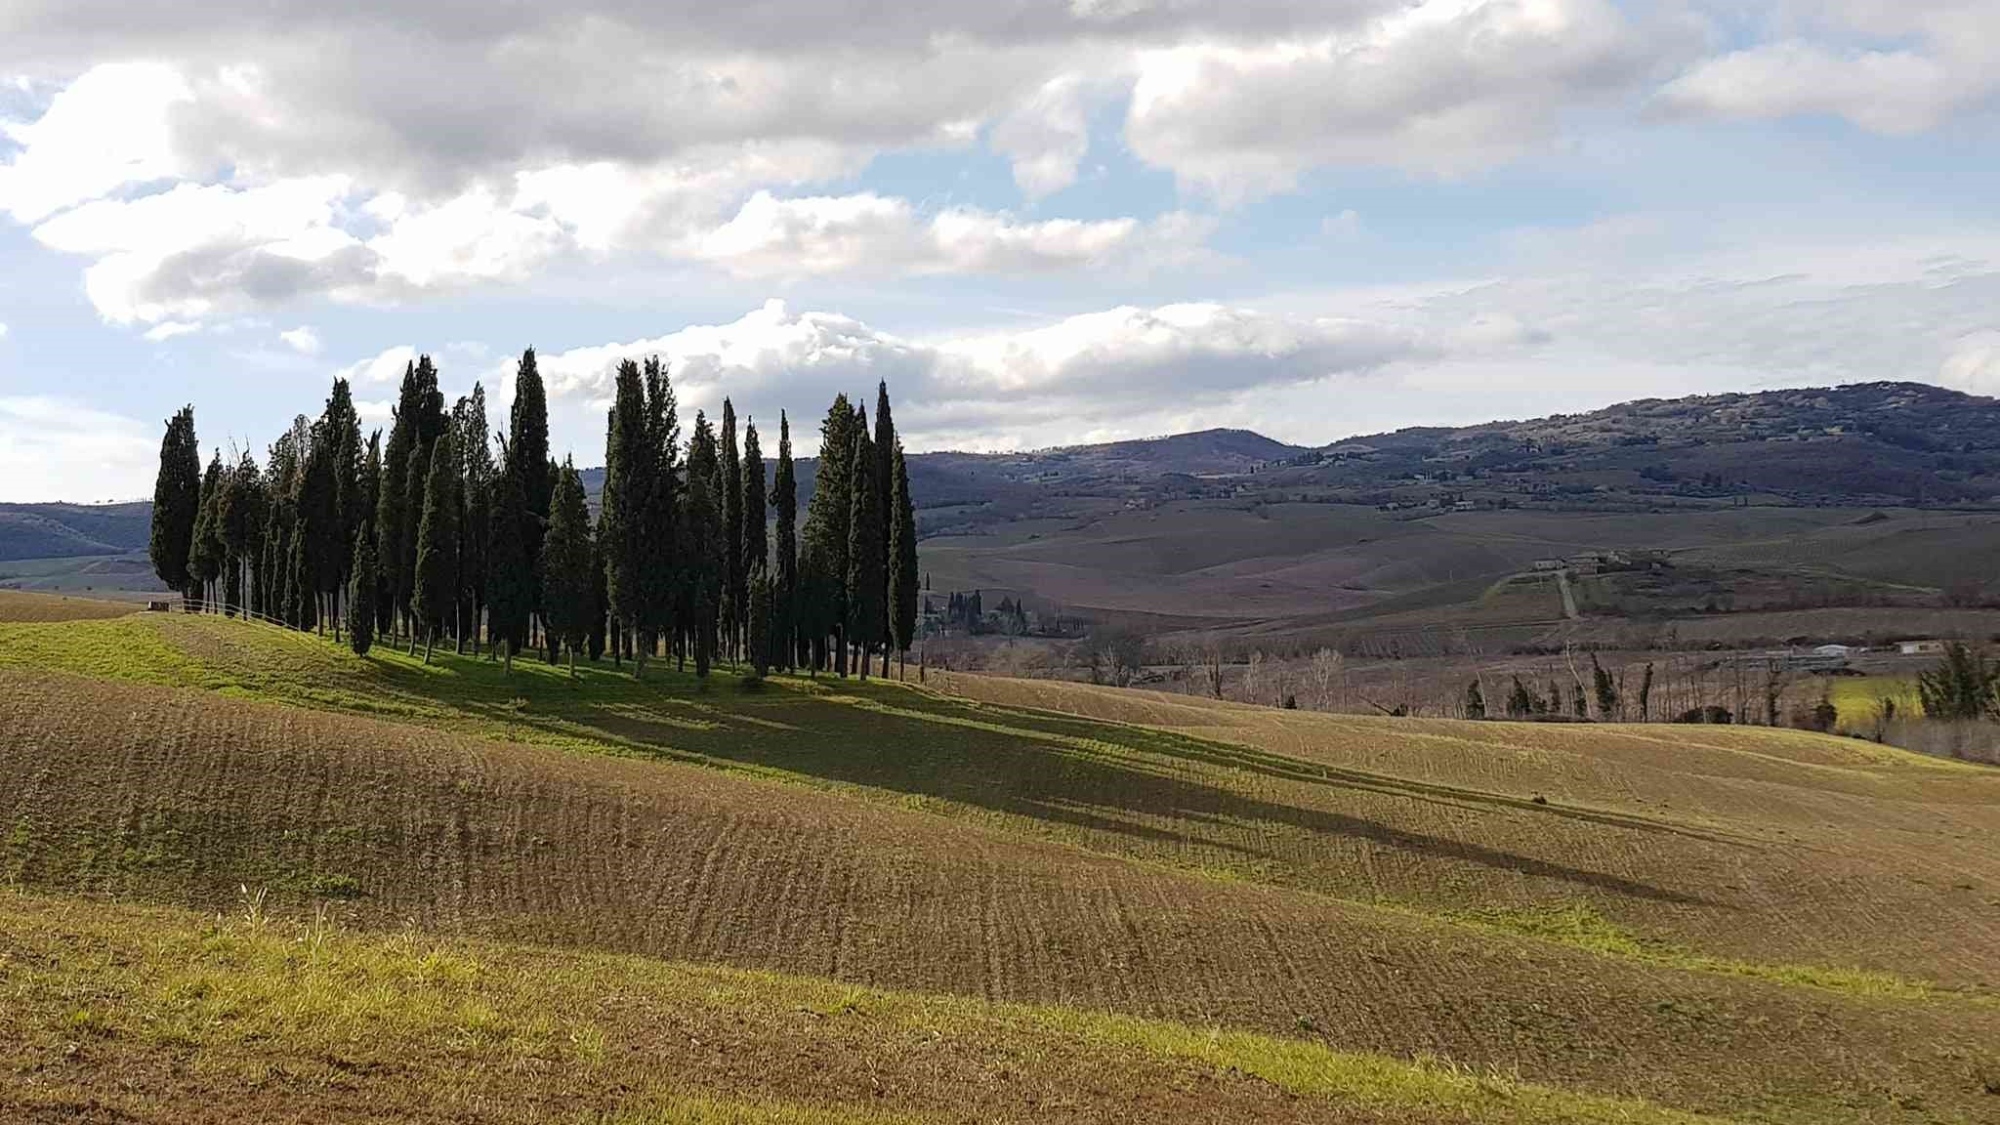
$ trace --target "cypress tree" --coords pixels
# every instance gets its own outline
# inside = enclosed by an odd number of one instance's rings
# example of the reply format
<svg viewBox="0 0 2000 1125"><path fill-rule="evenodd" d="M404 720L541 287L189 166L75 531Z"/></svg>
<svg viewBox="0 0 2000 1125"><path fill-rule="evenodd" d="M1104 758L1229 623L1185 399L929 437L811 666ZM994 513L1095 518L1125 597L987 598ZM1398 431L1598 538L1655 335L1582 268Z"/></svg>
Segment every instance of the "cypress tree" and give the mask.
<svg viewBox="0 0 2000 1125"><path fill-rule="evenodd" d="M355 654L365 656L372 646L375 622L376 558L372 537L368 529L364 526L357 529L353 544L349 573L349 592L345 609L348 643Z"/></svg>
<svg viewBox="0 0 2000 1125"><path fill-rule="evenodd" d="M326 443L327 533L319 542L323 557L316 562L316 569L329 603L329 613L337 613L352 562L351 545L355 531L369 510L361 508L359 482L361 454L359 420L347 380L335 379L320 421L321 439ZM336 631L341 619L335 615Z"/></svg>
<svg viewBox="0 0 2000 1125"><path fill-rule="evenodd" d="M776 515L776 535L774 548L773 635L779 650L777 664L788 669L794 667L797 651L796 605L798 578L797 495L788 418L781 410L781 431L778 463L774 476L772 501Z"/></svg>
<svg viewBox="0 0 2000 1125"><path fill-rule="evenodd" d="M505 471L516 476L522 491L526 511L521 533L527 536L526 549L530 565L531 617L540 611L539 577L535 574L548 519L554 484L549 444L546 390L538 371L534 349L525 350L517 368L516 393L510 412ZM524 625L520 642L525 643L529 627Z"/></svg>
<svg viewBox="0 0 2000 1125"><path fill-rule="evenodd" d="M208 587L221 573L225 553L220 534L219 512L225 480L218 449L202 476L196 520L193 525L188 567L191 580L201 589L195 600L195 608L200 611L210 601Z"/></svg>
<svg viewBox="0 0 2000 1125"><path fill-rule="evenodd" d="M698 412L694 432L689 442L687 480L681 525L683 569L687 592L687 617L682 625L695 661L696 675L706 677L712 663L723 591L721 558L719 457L715 436L704 414Z"/></svg>
<svg viewBox="0 0 2000 1125"><path fill-rule="evenodd" d="M314 591L312 587L309 551L310 531L302 515L294 524L287 567L287 623L299 630L311 630L316 628Z"/></svg>
<svg viewBox="0 0 2000 1125"><path fill-rule="evenodd" d="M721 616L727 641L725 647L732 661L737 659L745 610L746 592L743 553L744 522L741 465L737 442L736 416L731 401L725 396L720 437L718 478L722 536L720 555L722 590Z"/></svg>
<svg viewBox="0 0 2000 1125"><path fill-rule="evenodd" d="M640 537L642 595L637 654L640 659L649 658L659 638L673 638L684 585L679 544L679 430L676 400L665 365L655 356L645 362L647 449L652 461L652 487L642 513L643 532Z"/></svg>
<svg viewBox="0 0 2000 1125"><path fill-rule="evenodd" d="M768 540L766 486L759 434L752 420L745 427L743 459L741 470L741 512L743 529L739 572L747 577L768 570Z"/></svg>
<svg viewBox="0 0 2000 1125"><path fill-rule="evenodd" d="M554 494L547 531L544 539L541 569L547 626L557 641L568 649L571 676L575 676L575 653L587 643L595 584L592 569L589 516L582 484L571 463L564 463Z"/></svg>
<svg viewBox="0 0 2000 1125"><path fill-rule="evenodd" d="M396 560L395 591L397 609L404 619L412 655L422 634L421 623L414 610L417 583L416 562L430 477L432 445L420 441L410 446L404 477L405 536Z"/></svg>
<svg viewBox="0 0 2000 1125"><path fill-rule="evenodd" d="M855 415L844 393L833 401L821 428L821 449L802 537L801 597L798 602L801 620L814 649L813 665L818 668L830 653L834 672L845 675L844 644L839 640L847 614L846 596L847 556L851 510L851 468Z"/></svg>
<svg viewBox="0 0 2000 1125"><path fill-rule="evenodd" d="M378 631L387 635L407 595L408 582L404 575L403 560L414 531L408 525L421 514L408 512L408 475L412 450L416 444L422 400L413 361L406 366L387 444L384 451L375 516L381 596L378 608Z"/></svg>
<svg viewBox="0 0 2000 1125"><path fill-rule="evenodd" d="M311 436L298 489L297 502L302 527L306 529L304 544L308 588L315 603L315 625L324 620L326 610L351 554L351 543L340 537L337 476L341 442L323 418L309 429Z"/></svg>
<svg viewBox="0 0 2000 1125"><path fill-rule="evenodd" d="M458 463L449 434L441 435L430 452L418 542L412 605L413 621L423 634L426 664L430 659L436 635L446 613L455 606L457 565Z"/></svg>
<svg viewBox="0 0 2000 1125"><path fill-rule="evenodd" d="M637 363L628 359L619 363L614 384L614 401L608 412L604 478L598 540L606 574L606 596L620 632L643 632L647 622L648 581L647 518L654 488L657 460L648 414L647 389ZM643 675L643 660L635 660L634 675Z"/></svg>
<svg viewBox="0 0 2000 1125"><path fill-rule="evenodd" d="M848 555L847 594L847 642L858 647L857 672L865 681L874 646L884 641L886 629L886 580L882 556L874 547L882 538L880 524L882 508L875 496L873 448L865 429L856 427L852 464L861 470L853 474L851 495L850 544Z"/></svg>
<svg viewBox="0 0 2000 1125"><path fill-rule="evenodd" d="M487 601L488 553L495 468L491 453L484 386L476 382L469 395L458 400L453 411L451 430L460 465L459 588L460 651L469 639L474 655L479 654L480 624Z"/></svg>
<svg viewBox="0 0 2000 1125"><path fill-rule="evenodd" d="M899 443L893 453L891 512L894 518L890 539L890 623L893 643L904 661L915 637L920 576L917 551L917 530L905 456Z"/></svg>
<svg viewBox="0 0 2000 1125"><path fill-rule="evenodd" d="M594 663L600 659L607 645L608 601L607 575L601 544L602 519L601 514L597 526L592 532L588 573L591 583L591 594L588 615L589 624L586 649L589 659Z"/></svg>
<svg viewBox="0 0 2000 1125"><path fill-rule="evenodd" d="M892 539L895 523L895 513L893 509L893 460L897 442L885 380L878 380L874 434L872 444L874 454L872 467L881 533L876 549L881 559L882 572L888 576L892 571ZM887 677L890 654L888 640L894 631L885 623L882 656L883 663L882 674ZM885 601L885 608L892 603Z"/></svg>
<svg viewBox="0 0 2000 1125"><path fill-rule="evenodd" d="M179 592L192 603L199 603L193 593L189 562L201 501L202 475L192 407L186 406L167 422L161 448L153 502L149 553L156 576L171 589Z"/></svg>
<svg viewBox="0 0 2000 1125"><path fill-rule="evenodd" d="M751 680L762 680L769 670L771 663L772 580L767 570L759 566L750 577L747 601L746 646L751 664Z"/></svg>
<svg viewBox="0 0 2000 1125"><path fill-rule="evenodd" d="M357 535L367 534L371 545L375 588L371 591L368 602L375 617L371 625L371 635L381 633L382 598L380 552L377 522L375 516L378 511L382 484L382 432L378 429L372 433L358 475L355 505ZM350 600L353 595L350 582Z"/></svg>
<svg viewBox="0 0 2000 1125"><path fill-rule="evenodd" d="M261 473L254 459L246 450L225 479L218 516L225 557L225 605L231 612L245 610L243 580L250 560L255 556L267 518L265 488Z"/></svg>
<svg viewBox="0 0 2000 1125"><path fill-rule="evenodd" d="M532 566L523 529L529 517L520 479L513 473L503 472L496 479L487 557L489 569L489 629L493 644L499 647L508 671L527 631L533 596Z"/></svg>

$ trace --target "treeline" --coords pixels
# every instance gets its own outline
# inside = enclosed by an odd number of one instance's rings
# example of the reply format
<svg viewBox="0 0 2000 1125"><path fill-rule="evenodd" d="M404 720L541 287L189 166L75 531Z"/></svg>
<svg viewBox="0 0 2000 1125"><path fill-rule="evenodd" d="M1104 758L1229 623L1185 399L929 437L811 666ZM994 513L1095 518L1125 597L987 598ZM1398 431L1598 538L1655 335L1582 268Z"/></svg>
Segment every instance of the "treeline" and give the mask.
<svg viewBox="0 0 2000 1125"><path fill-rule="evenodd" d="M485 393L479 384L447 409L428 355L407 365L386 442L379 429L364 440L348 383L337 379L318 419L299 416L260 463L246 451L227 464L218 450L203 468L191 406L167 422L155 492L150 551L156 573L196 611L212 609L333 635L364 654L379 640L399 641L428 658L439 641L508 662L525 650L547 658L632 660L636 674L663 656L704 676L719 659L747 665L757 677L774 668L866 674L878 653L886 675L892 651L906 654L915 635L919 583L914 508L885 383L878 385L873 430L864 411L839 394L824 416L816 486L801 527L789 421L781 412L777 463L768 495L759 431L745 418L739 446L737 415L725 398L719 429L700 411L684 441L673 386L660 359L621 362L607 421L604 487L595 519L574 463L551 457L545 389L531 348L522 357L506 431L489 431Z"/></svg>

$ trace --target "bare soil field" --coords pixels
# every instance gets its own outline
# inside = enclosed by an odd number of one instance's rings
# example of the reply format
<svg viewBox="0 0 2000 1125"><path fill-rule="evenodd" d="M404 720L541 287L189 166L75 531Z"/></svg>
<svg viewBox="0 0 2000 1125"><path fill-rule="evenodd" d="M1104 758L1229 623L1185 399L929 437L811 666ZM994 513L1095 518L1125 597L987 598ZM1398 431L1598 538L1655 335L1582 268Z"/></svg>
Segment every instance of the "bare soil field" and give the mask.
<svg viewBox="0 0 2000 1125"><path fill-rule="evenodd" d="M1291 715L1127 693L1050 694L1061 685L953 680L976 701L897 687L783 680L750 694L722 674L704 688L662 669L645 685L600 667L577 679L528 663L507 680L490 663L444 656L428 667L389 652L358 660L322 641L216 619L143 618L0 630L0 831L0 877L35 889L235 910L241 886L268 889L275 910L327 903L341 926L440 933L710 961L864 985L1106 1011L1263 1032L1346 1050L1421 1058L1690 1110L1796 1121L1976 1121L1993 1106L1986 1085L2000 1028L1988 950L1995 947L1994 793L1985 773L1823 739L1707 729L1568 729L1441 723L1290 726ZM1088 720L1025 707L1104 711Z"/></svg>

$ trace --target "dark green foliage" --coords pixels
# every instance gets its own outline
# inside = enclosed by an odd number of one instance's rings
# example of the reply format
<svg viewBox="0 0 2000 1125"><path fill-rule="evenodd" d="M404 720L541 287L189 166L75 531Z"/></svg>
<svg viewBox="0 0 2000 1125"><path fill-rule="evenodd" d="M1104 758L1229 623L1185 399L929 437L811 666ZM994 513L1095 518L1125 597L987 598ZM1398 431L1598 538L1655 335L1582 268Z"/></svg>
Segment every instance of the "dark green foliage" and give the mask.
<svg viewBox="0 0 2000 1125"><path fill-rule="evenodd" d="M771 501L775 512L774 575L774 645L780 651L776 662L783 668L794 667L797 654L798 620L798 550L796 481L787 416L781 411L781 431L778 463L775 471Z"/></svg>
<svg viewBox="0 0 2000 1125"><path fill-rule="evenodd" d="M553 637L568 649L572 674L577 652L587 645L596 590L590 521L583 486L572 465L565 462L554 493L540 567L543 586L545 622Z"/></svg>
<svg viewBox="0 0 2000 1125"><path fill-rule="evenodd" d="M750 579L747 600L746 643L753 679L762 679L769 670L771 653L772 579L766 568L758 567Z"/></svg>
<svg viewBox="0 0 2000 1125"><path fill-rule="evenodd" d="M607 635L609 615L607 577L601 545L602 518L591 536L591 552L588 568L591 590L588 617L589 624L586 642L587 655L592 662L599 661L607 646Z"/></svg>
<svg viewBox="0 0 2000 1125"><path fill-rule="evenodd" d="M1652 662L1647 662L1644 667L1638 694L1639 719L1643 722L1650 721L1650 701L1655 675L1655 669Z"/></svg>
<svg viewBox="0 0 2000 1125"><path fill-rule="evenodd" d="M491 453L485 394L481 384L475 383L469 395L459 399L453 408L450 429L459 464L460 517L458 550L459 564L458 590L459 620L465 624L459 639L461 647L469 639L477 651L478 627L487 600L488 562L493 484L496 472Z"/></svg>
<svg viewBox="0 0 2000 1125"><path fill-rule="evenodd" d="M525 546L529 567L530 606L540 608L538 566L554 485L553 464L550 459L547 404L544 385L538 371L534 349L524 351L517 370L516 395L510 411L509 436L503 451L503 472L514 476L520 485L525 507L520 533L528 537ZM524 620L517 642L525 644L528 626Z"/></svg>
<svg viewBox="0 0 2000 1125"><path fill-rule="evenodd" d="M1481 720L1486 719L1486 705L1479 680L1475 679L1467 685L1464 702L1464 711L1466 719Z"/></svg>
<svg viewBox="0 0 2000 1125"><path fill-rule="evenodd" d="M1506 712L1509 718L1520 719L1546 712L1546 704L1516 676L1512 680L1512 686L1506 704Z"/></svg>
<svg viewBox="0 0 2000 1125"><path fill-rule="evenodd" d="M844 394L837 395L822 424L820 458L813 492L801 534L799 587L795 601L799 630L814 645L814 667L822 666L829 639L841 632L847 615L846 588L851 510L851 464L853 457L855 414ZM844 672L845 662L840 645L832 646L836 669Z"/></svg>
<svg viewBox="0 0 2000 1125"><path fill-rule="evenodd" d="M449 433L440 436L430 452L422 515L420 522L412 604L413 619L428 647L433 642L439 628L456 606L458 526L458 459Z"/></svg>
<svg viewBox="0 0 2000 1125"><path fill-rule="evenodd" d="M154 493L149 553L155 574L171 589L188 593L191 582L189 559L194 540L194 530L201 504L202 473L191 405L168 420L161 447L159 468Z"/></svg>
<svg viewBox="0 0 2000 1125"><path fill-rule="evenodd" d="M372 647L375 623L375 600L377 585L377 565L373 540L364 526L355 535L349 569L350 576L346 612L347 640L353 652L364 657Z"/></svg>
<svg viewBox="0 0 2000 1125"><path fill-rule="evenodd" d="M655 356L645 362L642 373L646 391L646 420L648 453L654 460L652 487L643 509L641 545L643 560L641 579L643 591L637 638L641 657L649 656L658 638L671 636L676 631L676 615L683 587L679 546L679 426L675 397L665 365Z"/></svg>
<svg viewBox="0 0 2000 1125"><path fill-rule="evenodd" d="M850 543L848 551L846 641L861 648L860 673L865 679L869 653L886 639L886 580L883 553L876 548L883 539L880 523L883 509L876 497L873 447L864 429L856 427L851 464L860 468L853 473L851 486Z"/></svg>
<svg viewBox="0 0 2000 1125"><path fill-rule="evenodd" d="M193 526L188 562L190 580L203 591L193 599L197 610L208 601L207 587L221 574L226 552L221 536L220 521L221 496L226 483L226 477L217 451L202 476L199 505Z"/></svg>
<svg viewBox="0 0 2000 1125"><path fill-rule="evenodd" d="M605 464L598 540L606 574L606 594L611 613L624 630L641 631L646 619L648 572L647 516L657 484L658 459L648 415L647 390L635 361L621 361L615 377L613 404L608 411Z"/></svg>
<svg viewBox="0 0 2000 1125"><path fill-rule="evenodd" d="M527 554L527 539L522 530L529 518L519 477L504 472L495 480L492 518L487 555L489 568L488 596L489 631L494 644L505 644L509 660L524 644L533 603L532 564Z"/></svg>
<svg viewBox="0 0 2000 1125"><path fill-rule="evenodd" d="M1594 693L1600 719L1616 719L1621 700L1617 685L1612 676L1602 666L1593 652L1591 660Z"/></svg>
<svg viewBox="0 0 2000 1125"><path fill-rule="evenodd" d="M2000 663L1989 662L1984 655L1959 642L1952 642L1933 669L1918 674L1918 693L1924 713L1928 718L1948 720L1973 720L1990 717L2000 717L2000 699L1996 699L1996 685L2000 685Z"/></svg>
<svg viewBox="0 0 2000 1125"><path fill-rule="evenodd" d="M705 676L712 665L723 592L721 559L719 453L713 430L704 415L698 412L694 432L689 442L687 480L680 531L682 540L682 568L686 589L686 614L682 625L699 675Z"/></svg>
<svg viewBox="0 0 2000 1125"><path fill-rule="evenodd" d="M721 517L720 565L721 569L721 618L727 639L726 649L733 654L738 647L747 596L742 548L744 524L741 464L737 441L736 417L731 401L725 396L719 437L718 500Z"/></svg>
<svg viewBox="0 0 2000 1125"><path fill-rule="evenodd" d="M311 585L308 533L302 522L295 526L291 538L288 564L287 585L286 622L296 629L312 631L317 625L317 605Z"/></svg>
<svg viewBox="0 0 2000 1125"><path fill-rule="evenodd" d="M378 502L378 557L390 595L391 611L408 613L414 592L416 552L428 475L430 449L446 427L442 394L438 388L438 374L428 355L407 366L384 459L384 477Z"/></svg>
<svg viewBox="0 0 2000 1125"><path fill-rule="evenodd" d="M742 533L740 551L739 572L748 578L768 569L768 540L766 487L763 462L758 432L753 421L746 425L741 473L741 513Z"/></svg>
<svg viewBox="0 0 2000 1125"><path fill-rule="evenodd" d="M915 638L920 578L914 505L910 493L906 459L900 445L893 451L890 514L894 521L890 531L889 576L889 621L892 641L897 651L907 653Z"/></svg>
<svg viewBox="0 0 2000 1125"><path fill-rule="evenodd" d="M242 585L245 571L258 550L267 516L266 490L260 469L249 453L245 452L224 480L217 517L225 555L225 607L236 611L245 607Z"/></svg>

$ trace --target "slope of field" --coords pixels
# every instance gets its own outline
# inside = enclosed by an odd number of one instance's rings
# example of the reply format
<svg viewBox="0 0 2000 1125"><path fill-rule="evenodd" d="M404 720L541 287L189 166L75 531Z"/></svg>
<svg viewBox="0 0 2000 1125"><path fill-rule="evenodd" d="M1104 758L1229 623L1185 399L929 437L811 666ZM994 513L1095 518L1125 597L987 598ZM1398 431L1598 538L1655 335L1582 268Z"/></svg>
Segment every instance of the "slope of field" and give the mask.
<svg viewBox="0 0 2000 1125"><path fill-rule="evenodd" d="M594 1121L606 1125L909 1125L925 1122L1317 1122L1335 1125L1552 1122L1689 1125L1715 1122L1637 1102L1592 1098L1434 1065L1331 1052L1320 1045L1088 1013L866 990L810 979L514 945L354 933L324 920L277 921L253 898L220 916L5 895L0 908L0 1112L10 1121L226 1123L345 1120L492 1122Z"/></svg>
<svg viewBox="0 0 2000 1125"><path fill-rule="evenodd" d="M878 686L781 681L754 694L661 671L646 685L598 668L573 683L556 670L443 657L431 668L388 652L361 661L315 639L219 620L140 616L114 621L0 626L0 730L0 876L34 888L233 909L239 885L269 889L278 908L328 901L344 926L422 929L717 962L866 984L1251 1029L1409 1059L1428 1055L1580 1090L1711 1112L1798 1121L1978 1121L2000 1022L1992 996L1993 802L1980 774L1910 772L1890 758L1842 758L1831 739L1768 743L1703 729L1684 749L1690 773L1591 766L1588 748L1535 742L1547 728L1431 724L1303 734L1288 751L1254 750L1226 728L1204 738ZM1494 763L1470 777L1413 779L1413 763L1480 756ZM1723 797L1780 800L1774 822L1758 823ZM1927 829L1900 801L1937 803L1939 823Z"/></svg>
<svg viewBox="0 0 2000 1125"><path fill-rule="evenodd" d="M132 603L6 590L0 590L0 622L51 622L102 619L126 616L140 609Z"/></svg>

